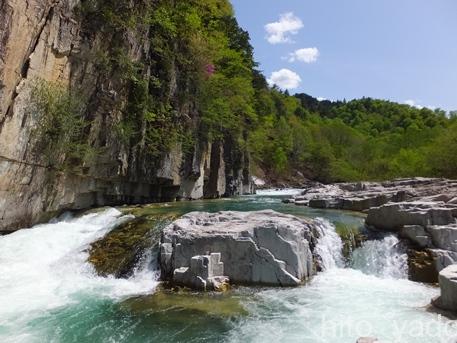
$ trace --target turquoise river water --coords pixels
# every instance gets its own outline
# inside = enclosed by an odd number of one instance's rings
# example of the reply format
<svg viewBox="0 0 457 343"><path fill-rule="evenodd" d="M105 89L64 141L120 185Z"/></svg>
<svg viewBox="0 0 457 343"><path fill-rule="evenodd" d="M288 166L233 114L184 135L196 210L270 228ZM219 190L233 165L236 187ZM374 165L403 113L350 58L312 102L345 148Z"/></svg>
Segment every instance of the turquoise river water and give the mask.
<svg viewBox="0 0 457 343"><path fill-rule="evenodd" d="M439 293L438 288L408 281L406 277L406 256L398 247L398 239L390 235L366 242L354 251L348 260L342 256L342 242L334 228L356 230L363 226L363 216L353 213L312 209L281 203L284 193L264 192L259 195L228 199L176 203L151 206L150 213L184 213L192 211L247 210L271 209L300 216L319 218L319 224L323 234L317 248L326 269L302 287L286 289L262 288L235 288L226 294L168 293L158 290L157 272L153 256L146 257L129 280L98 277L87 260L87 246L130 217L114 207L76 217L67 216L53 222L0 237L0 342L263 342L297 342L310 343L325 342L354 343L359 336L377 336L381 342L424 343L457 343L457 324L427 310L430 299Z"/></svg>

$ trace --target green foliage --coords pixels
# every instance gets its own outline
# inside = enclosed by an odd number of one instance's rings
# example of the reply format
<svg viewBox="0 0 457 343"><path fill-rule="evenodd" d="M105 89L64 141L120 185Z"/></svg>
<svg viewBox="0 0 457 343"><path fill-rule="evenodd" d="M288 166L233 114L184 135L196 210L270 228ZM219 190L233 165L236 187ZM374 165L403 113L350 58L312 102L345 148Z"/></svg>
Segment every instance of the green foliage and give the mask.
<svg viewBox="0 0 457 343"><path fill-rule="evenodd" d="M248 150L255 164L276 175L284 175L299 170L308 177L327 182L369 179L387 179L396 177L438 175L456 177L456 113L451 113L448 119L442 110L420 109L387 101L368 98L350 101L320 101L306 94L290 95L275 88L270 88L253 59L253 52L248 33L238 26L229 0L130 1L104 0L82 0L79 11L90 32L103 32L109 45L95 53L99 70L119 79L128 101L122 106L122 115L113 128L122 145L132 148L139 147L144 156L158 157L178 144L190 151L199 140L230 142L234 152ZM134 36L149 49L143 57L133 53L126 37Z"/></svg>
<svg viewBox="0 0 457 343"><path fill-rule="evenodd" d="M438 176L457 177L456 150L456 125L440 111L416 108L387 101L366 98L347 102L320 102L304 93L292 97L275 89L268 88L265 83L257 80L255 106L260 123L249 137L250 149L254 161L265 169L280 175L295 170L299 170L309 177L325 182L366 180L379 180L412 176Z"/></svg>
<svg viewBox="0 0 457 343"><path fill-rule="evenodd" d="M86 132L90 124L84 118L84 103L81 98L76 94L71 94L66 87L56 83L52 83L41 80L36 80L33 86L31 94L31 101L29 107L29 111L36 119L36 125L32 133L32 137L36 140L35 150L34 152L38 159L43 162L46 166L55 169L75 169L81 166L95 155L95 151L87 142Z"/></svg>
<svg viewBox="0 0 457 343"><path fill-rule="evenodd" d="M428 157L427 161L434 175L457 179L457 122L454 122L449 128L436 138L435 142L429 149L427 156Z"/></svg>

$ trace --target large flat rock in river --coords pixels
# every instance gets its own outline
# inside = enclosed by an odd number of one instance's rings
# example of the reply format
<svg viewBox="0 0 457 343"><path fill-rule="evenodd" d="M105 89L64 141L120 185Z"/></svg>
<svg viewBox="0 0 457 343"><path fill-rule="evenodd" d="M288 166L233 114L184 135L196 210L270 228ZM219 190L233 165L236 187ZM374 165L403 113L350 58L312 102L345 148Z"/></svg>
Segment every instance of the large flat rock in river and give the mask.
<svg viewBox="0 0 457 343"><path fill-rule="evenodd" d="M215 213L195 212L187 214L165 228L162 235L160 259L163 277L175 283L187 283L191 286L195 283L189 280L198 278L201 282L209 278L223 276L228 277L231 283L238 284L254 284L280 286L294 286L299 284L314 273L314 269L312 249L315 244L313 232L314 225L312 220L302 219L268 210L253 212L221 212Z"/></svg>

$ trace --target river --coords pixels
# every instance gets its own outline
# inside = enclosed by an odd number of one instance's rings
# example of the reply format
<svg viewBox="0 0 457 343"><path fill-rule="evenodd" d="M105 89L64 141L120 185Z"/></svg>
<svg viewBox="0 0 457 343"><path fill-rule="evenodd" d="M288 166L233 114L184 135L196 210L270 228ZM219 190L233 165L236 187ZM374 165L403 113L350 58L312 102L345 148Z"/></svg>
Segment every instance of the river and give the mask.
<svg viewBox="0 0 457 343"><path fill-rule="evenodd" d="M280 202L284 195L276 192L264 192L259 195L240 198L153 205L148 209L151 213L185 213L190 211L249 210L271 209L300 216L319 217L320 229L324 234L317 247L325 269L304 286L290 289L254 288L235 288L227 294L209 295L186 293L162 295L156 293L158 273L152 257L144 259L130 279L99 278L87 262L89 244L102 237L120 223L132 217L119 209L109 208L77 217L67 215L48 223L0 237L0 342L263 342L297 342L310 343L325 342L354 343L359 336L377 336L381 342L457 343L457 324L425 309L431 298L440 293L437 288L407 280L406 254L399 248L397 237L388 235L366 243L354 250L349 261L342 256L342 243L335 229L348 228L356 230L363 225L363 216L354 213L310 209Z"/></svg>

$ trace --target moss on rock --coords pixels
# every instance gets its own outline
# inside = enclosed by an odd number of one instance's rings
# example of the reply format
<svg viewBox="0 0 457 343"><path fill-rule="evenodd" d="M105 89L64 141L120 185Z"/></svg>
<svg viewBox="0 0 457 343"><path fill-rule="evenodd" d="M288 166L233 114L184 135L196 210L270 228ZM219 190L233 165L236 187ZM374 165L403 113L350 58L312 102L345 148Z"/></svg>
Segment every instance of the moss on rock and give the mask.
<svg viewBox="0 0 457 343"><path fill-rule="evenodd" d="M176 218L172 215L150 215L138 217L114 229L101 239L91 244L89 251L89 261L95 268L98 274L102 276L113 276L117 278L124 278L132 275L135 267L139 262L147 249L151 249L158 244L162 228Z"/></svg>
<svg viewBox="0 0 457 343"><path fill-rule="evenodd" d="M185 317L191 314L202 314L210 316L223 317L237 317L247 315L247 311L242 304L240 296L232 293L197 293L182 289L159 289L157 292L151 295L133 298L125 301L123 305L135 312L145 313L143 312L157 313L177 311Z"/></svg>

